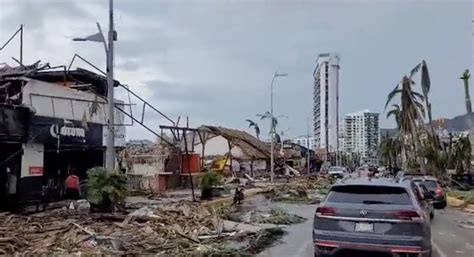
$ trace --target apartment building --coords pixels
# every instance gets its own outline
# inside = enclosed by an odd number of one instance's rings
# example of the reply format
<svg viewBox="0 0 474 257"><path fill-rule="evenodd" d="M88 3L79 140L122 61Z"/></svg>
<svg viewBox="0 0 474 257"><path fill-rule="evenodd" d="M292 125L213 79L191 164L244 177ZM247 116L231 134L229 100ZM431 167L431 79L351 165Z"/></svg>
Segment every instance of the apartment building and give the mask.
<svg viewBox="0 0 474 257"><path fill-rule="evenodd" d="M344 151L350 153L359 153L361 157L369 163L377 163L377 150L379 143L379 113L370 112L369 110L365 110L359 112L347 114L344 119Z"/></svg>
<svg viewBox="0 0 474 257"><path fill-rule="evenodd" d="M338 135L339 105L338 101L339 87L339 65L340 59L338 55L334 53L325 53L318 56L316 67L313 73L314 80L313 101L313 124L316 149L327 153L336 152L338 149Z"/></svg>

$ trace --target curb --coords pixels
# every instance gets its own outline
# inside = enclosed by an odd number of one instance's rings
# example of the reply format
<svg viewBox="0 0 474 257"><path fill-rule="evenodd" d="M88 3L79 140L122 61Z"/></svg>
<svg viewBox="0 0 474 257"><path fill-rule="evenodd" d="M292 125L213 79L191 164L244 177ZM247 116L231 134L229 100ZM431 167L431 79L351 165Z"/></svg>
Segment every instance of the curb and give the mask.
<svg viewBox="0 0 474 257"><path fill-rule="evenodd" d="M209 206L221 204L228 203L233 201L233 196L227 196L229 197L224 197L220 198L205 202L202 203L203 206ZM270 191L273 188L269 187L271 188L252 188L244 191L244 196L245 198Z"/></svg>

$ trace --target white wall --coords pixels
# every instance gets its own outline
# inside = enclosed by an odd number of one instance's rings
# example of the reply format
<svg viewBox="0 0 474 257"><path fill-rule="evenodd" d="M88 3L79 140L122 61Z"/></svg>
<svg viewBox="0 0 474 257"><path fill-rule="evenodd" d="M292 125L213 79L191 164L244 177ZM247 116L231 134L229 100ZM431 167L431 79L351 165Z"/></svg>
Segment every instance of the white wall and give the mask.
<svg viewBox="0 0 474 257"><path fill-rule="evenodd" d="M44 82L32 79L27 79L28 82L23 89L23 104L34 107L37 116L40 116L79 121L85 120L89 122L107 125L107 114L106 109L108 105L104 99L93 93L81 91L56 84ZM125 134L126 133L125 126L115 126L115 146L124 147L126 139ZM115 108L114 115L114 124L124 124L125 116L121 111ZM98 107L97 111L92 117L90 111L93 102L98 102ZM108 131L105 125L103 131L104 146L106 136ZM116 99L115 102L119 104L124 104L124 102ZM128 110L124 105L121 109Z"/></svg>
<svg viewBox="0 0 474 257"><path fill-rule="evenodd" d="M332 152L337 151L338 147L338 107L339 75L339 59L337 55L330 54L329 64L329 84L328 88L329 92L328 107L329 107L328 120L328 135L329 151Z"/></svg>
<svg viewBox="0 0 474 257"><path fill-rule="evenodd" d="M132 171L129 173L134 174L148 176L157 174L161 172L164 172L164 168L162 163L158 162L156 163L136 164L132 164Z"/></svg>
<svg viewBox="0 0 474 257"><path fill-rule="evenodd" d="M207 156L226 155L229 151L228 140L221 136L216 136L206 141L204 157ZM244 156L243 150L240 147L236 146L232 146L231 151L231 153L232 157L237 158L243 158ZM202 145L199 141L194 147L194 152L201 155L202 153Z"/></svg>
<svg viewBox="0 0 474 257"><path fill-rule="evenodd" d="M266 161L264 160L254 160L253 163L253 170L256 171L265 171L266 169ZM250 172L251 168L251 161L243 161L240 163L241 171L245 169L246 172Z"/></svg>
<svg viewBox="0 0 474 257"><path fill-rule="evenodd" d="M66 119L79 121L83 121L84 113L87 118L87 121L102 124L106 124L106 105L105 100L99 97L96 98L96 94L73 89L60 85L29 79L23 90L23 104L34 107L36 111L36 115L41 116ZM99 106L96 114L90 119L90 107L94 101L97 101Z"/></svg>
<svg viewBox="0 0 474 257"><path fill-rule="evenodd" d="M21 177L38 176L42 176L44 173L38 174L40 173L34 174L30 174L30 170L33 171L38 171L43 169L44 153L44 144L35 144L24 144L23 149L24 153L23 154L21 166Z"/></svg>

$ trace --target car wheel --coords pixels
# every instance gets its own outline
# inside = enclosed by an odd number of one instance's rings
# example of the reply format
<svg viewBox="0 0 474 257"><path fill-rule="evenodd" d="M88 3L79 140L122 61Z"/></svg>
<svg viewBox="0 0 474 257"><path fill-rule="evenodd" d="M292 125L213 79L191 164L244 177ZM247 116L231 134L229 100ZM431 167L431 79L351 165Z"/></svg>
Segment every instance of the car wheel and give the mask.
<svg viewBox="0 0 474 257"><path fill-rule="evenodd" d="M430 214L430 218L431 220L434 219L434 212L431 212Z"/></svg>
<svg viewBox="0 0 474 257"><path fill-rule="evenodd" d="M442 209L446 208L447 204L447 202L445 201L443 202L442 203L441 207Z"/></svg>

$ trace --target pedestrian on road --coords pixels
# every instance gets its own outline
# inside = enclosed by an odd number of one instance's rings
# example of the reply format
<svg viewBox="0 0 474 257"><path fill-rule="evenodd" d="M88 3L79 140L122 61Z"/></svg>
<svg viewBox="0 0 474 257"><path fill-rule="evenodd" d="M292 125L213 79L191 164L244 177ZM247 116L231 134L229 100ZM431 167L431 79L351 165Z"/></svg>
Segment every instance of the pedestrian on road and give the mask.
<svg viewBox="0 0 474 257"><path fill-rule="evenodd" d="M74 175L74 174L72 171L69 176L66 178L65 183L66 199L71 199L76 200L80 198L80 181L78 176Z"/></svg>

